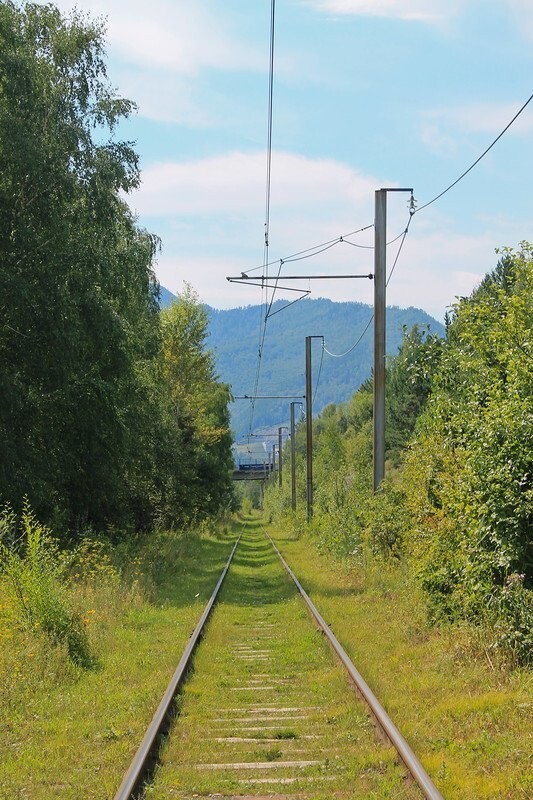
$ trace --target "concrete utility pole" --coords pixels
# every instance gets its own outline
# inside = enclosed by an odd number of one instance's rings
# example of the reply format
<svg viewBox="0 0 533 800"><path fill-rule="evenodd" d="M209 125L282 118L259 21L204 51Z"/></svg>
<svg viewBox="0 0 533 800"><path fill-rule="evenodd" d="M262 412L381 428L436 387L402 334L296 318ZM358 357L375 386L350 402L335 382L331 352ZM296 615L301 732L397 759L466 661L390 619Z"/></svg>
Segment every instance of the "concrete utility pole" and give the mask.
<svg viewBox="0 0 533 800"><path fill-rule="evenodd" d="M373 413L374 427L373 445L374 449L373 480L374 493L378 490L380 484L384 477L385 467L385 386L386 332L386 268L387 192L413 192L412 188L383 188L375 191L375 236L374 259L374 401Z"/></svg>
<svg viewBox="0 0 533 800"><path fill-rule="evenodd" d="M302 402L293 401L290 405L290 426L291 448L291 507L294 512L296 509L296 469L295 454L296 450L295 445L295 405L302 405Z"/></svg>
<svg viewBox="0 0 533 800"><path fill-rule="evenodd" d="M282 431L287 430L286 426L282 426L278 428L278 475L279 487L282 488L282 460L283 444Z"/></svg>
<svg viewBox="0 0 533 800"><path fill-rule="evenodd" d="M375 191L375 238L374 261L374 377L373 388L374 394L373 417L373 450L374 454L373 473L373 487L376 492L384 476L385 448L384 444L385 426L385 355L386 333L386 211L387 201L386 188Z"/></svg>
<svg viewBox="0 0 533 800"><path fill-rule="evenodd" d="M312 519L313 513L313 433L312 410L313 403L312 376L312 353L311 349L312 339L322 339L325 337L318 335L306 337L306 453L307 475L307 518L308 522Z"/></svg>

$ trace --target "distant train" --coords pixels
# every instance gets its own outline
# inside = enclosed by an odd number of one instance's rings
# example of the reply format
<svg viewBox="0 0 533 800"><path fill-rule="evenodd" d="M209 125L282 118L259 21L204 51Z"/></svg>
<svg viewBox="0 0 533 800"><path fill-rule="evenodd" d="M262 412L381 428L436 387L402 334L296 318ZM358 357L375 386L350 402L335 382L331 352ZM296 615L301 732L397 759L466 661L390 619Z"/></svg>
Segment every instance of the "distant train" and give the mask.
<svg viewBox="0 0 533 800"><path fill-rule="evenodd" d="M244 472L253 471L272 471L273 467L271 463L267 463L258 461L247 460L245 462L240 460L237 465L237 469Z"/></svg>

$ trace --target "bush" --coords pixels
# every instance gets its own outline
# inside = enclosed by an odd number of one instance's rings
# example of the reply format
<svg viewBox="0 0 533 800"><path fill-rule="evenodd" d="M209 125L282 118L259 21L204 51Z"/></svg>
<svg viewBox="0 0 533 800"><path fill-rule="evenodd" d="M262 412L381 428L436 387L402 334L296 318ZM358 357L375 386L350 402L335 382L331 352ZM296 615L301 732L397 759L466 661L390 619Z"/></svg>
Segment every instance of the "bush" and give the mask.
<svg viewBox="0 0 533 800"><path fill-rule="evenodd" d="M0 566L13 590L20 623L33 630L43 632L54 645L64 645L71 660L80 667L89 668L95 665L84 624L79 614L70 608L67 598L64 573L66 562L59 550L57 543L51 536L48 530L37 523L30 510L25 508L19 526L13 514L7 509L0 518ZM20 530L20 536L13 542L13 530Z"/></svg>

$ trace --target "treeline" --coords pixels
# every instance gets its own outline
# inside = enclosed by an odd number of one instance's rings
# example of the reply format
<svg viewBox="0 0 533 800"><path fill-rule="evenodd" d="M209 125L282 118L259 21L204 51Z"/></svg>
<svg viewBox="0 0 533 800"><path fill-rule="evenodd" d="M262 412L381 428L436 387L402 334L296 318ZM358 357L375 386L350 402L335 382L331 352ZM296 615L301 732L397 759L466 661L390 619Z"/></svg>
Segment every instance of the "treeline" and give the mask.
<svg viewBox="0 0 533 800"><path fill-rule="evenodd" d="M133 103L115 96L106 76L103 28L74 12L67 20L51 5L0 3L0 449L0 502L18 512L27 498L37 516L59 531L77 532L90 525L96 529L169 525L215 513L232 503L230 475L229 388L217 380L211 355L206 350L207 316L191 290L184 293L173 307L159 315L158 286L152 267L159 240L139 227L123 197L139 183L138 158L131 143L116 139L117 124L134 110Z"/></svg>
<svg viewBox="0 0 533 800"><path fill-rule="evenodd" d="M460 299L447 321L446 339L440 339L415 328L406 334L399 355L390 361L387 372L387 477L379 493L372 494L372 382L363 385L347 405L327 407L315 423L315 516L311 529L322 545L363 563L367 559L400 559L425 591L430 619L436 621L465 619L488 628L494 646L502 646L520 661L531 661L533 609L532 595L533 463L533 246L523 242L519 253L505 248L497 265L469 298ZM266 504L273 516L287 514L291 504L288 491L271 486ZM300 509L305 509L304 431L298 431L298 476ZM295 522L301 531L305 524L301 518Z"/></svg>

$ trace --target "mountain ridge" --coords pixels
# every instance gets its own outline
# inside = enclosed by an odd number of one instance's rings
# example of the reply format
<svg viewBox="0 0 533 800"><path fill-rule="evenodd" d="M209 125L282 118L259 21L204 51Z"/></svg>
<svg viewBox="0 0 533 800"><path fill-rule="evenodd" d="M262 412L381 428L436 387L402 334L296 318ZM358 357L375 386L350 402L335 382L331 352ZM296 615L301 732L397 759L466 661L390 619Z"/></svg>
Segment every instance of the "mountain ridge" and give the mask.
<svg viewBox="0 0 533 800"><path fill-rule="evenodd" d="M373 359L373 332L371 323L363 334L373 314L372 306L354 301L335 301L325 298L307 298L285 311L281 310L287 301L277 300L270 311L276 313L268 320L257 394L302 396L305 392L305 336L310 335L324 335L326 348L333 353L344 354L362 336L357 346L343 357L334 358L323 352L318 340L313 341L314 412L318 414L327 404L345 402L371 374ZM254 394L262 306L249 305L228 309L218 309L205 305L209 323L207 346L213 350L217 374L221 380L231 385L234 396ZM387 306L387 356L395 355L400 345L405 331L416 325L426 327L433 333L444 335L444 326L422 309L410 307ZM251 431L285 425L289 417L289 399L256 400ZM231 414L232 427L237 440L250 430L250 401L237 399L232 405ZM161 286L161 307L167 307L176 297Z"/></svg>
<svg viewBox="0 0 533 800"><path fill-rule="evenodd" d="M307 335L324 336L326 349L334 353L343 354L362 336L360 343L342 358L334 358L322 351L319 340L313 340L313 386L320 379L314 398L314 410L316 414L329 404L346 401L371 374L373 358L373 334L372 325L362 334L374 314L372 306L352 301L338 302L323 298L305 300L270 318L267 327L257 394L302 396L305 392L305 339ZM254 394L259 343L260 306L249 305L223 311L206 306L209 319L209 335L207 343L214 353L217 370L222 380L231 384L235 396ZM404 331L415 325L426 327L433 333L444 335L444 326L422 309L388 306L387 311L387 356L395 355L401 343ZM285 424L289 417L289 399L276 400L256 400L251 430ZM232 406L232 426L237 439L250 430L250 402L239 399ZM273 304L272 311L279 311L286 302L281 300Z"/></svg>

